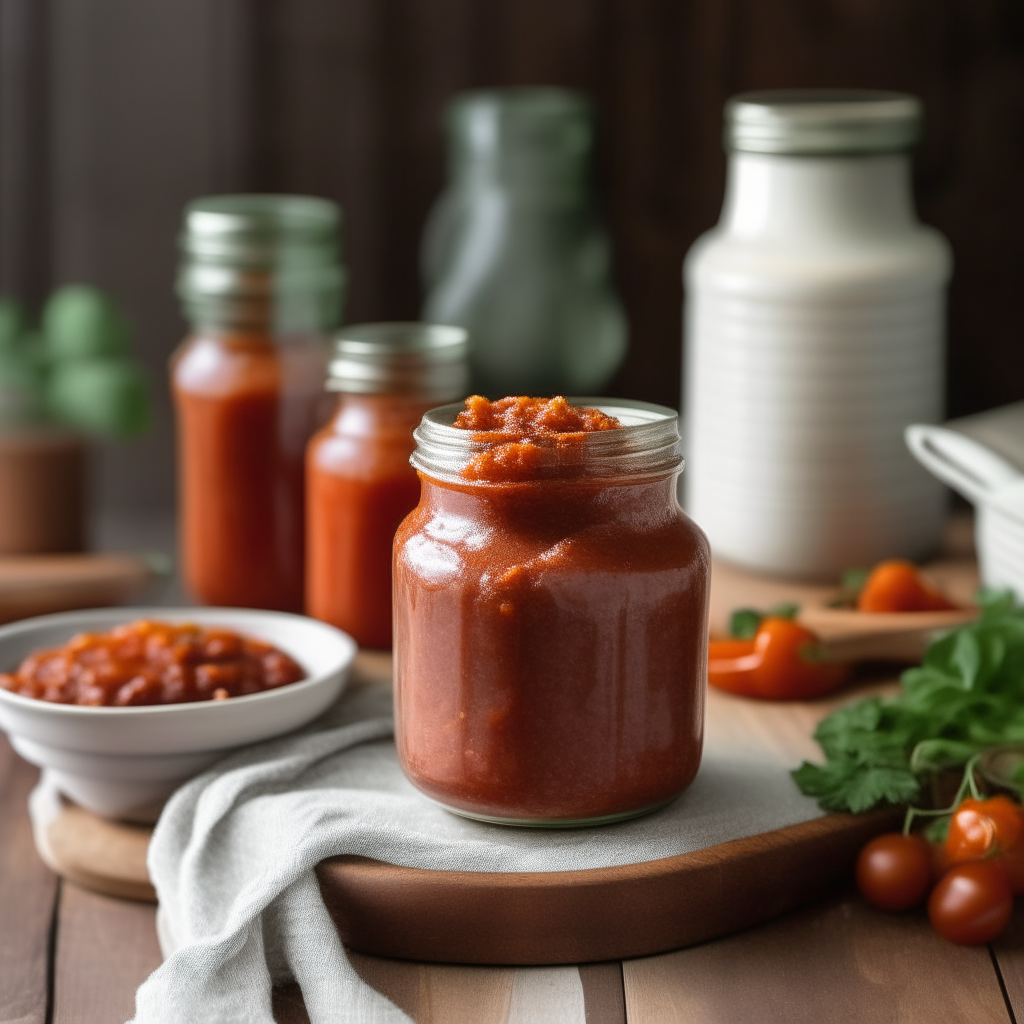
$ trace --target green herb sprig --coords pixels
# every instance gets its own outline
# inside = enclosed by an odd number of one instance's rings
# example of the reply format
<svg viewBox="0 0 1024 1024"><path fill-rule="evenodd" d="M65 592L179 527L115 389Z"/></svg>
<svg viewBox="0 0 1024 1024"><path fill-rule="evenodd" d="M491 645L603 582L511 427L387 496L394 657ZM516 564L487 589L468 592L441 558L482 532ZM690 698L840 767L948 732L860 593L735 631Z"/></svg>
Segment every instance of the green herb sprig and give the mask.
<svg viewBox="0 0 1024 1024"><path fill-rule="evenodd" d="M730 615L729 635L735 639L753 639L756 635L763 619L770 617L793 619L800 610L799 604L786 602L778 604L766 610L762 610L751 608L742 608L734 610Z"/></svg>
<svg viewBox="0 0 1024 1024"><path fill-rule="evenodd" d="M805 762L792 774L802 792L817 799L823 810L861 813L883 804L904 805L920 798L923 782L937 771L964 766L974 755L992 745L1024 741L1024 608L1008 593L979 593L982 614L978 620L957 628L929 645L921 666L907 670L901 677L901 693L889 700L872 697L835 712L820 723L814 735L827 759L821 766Z"/></svg>

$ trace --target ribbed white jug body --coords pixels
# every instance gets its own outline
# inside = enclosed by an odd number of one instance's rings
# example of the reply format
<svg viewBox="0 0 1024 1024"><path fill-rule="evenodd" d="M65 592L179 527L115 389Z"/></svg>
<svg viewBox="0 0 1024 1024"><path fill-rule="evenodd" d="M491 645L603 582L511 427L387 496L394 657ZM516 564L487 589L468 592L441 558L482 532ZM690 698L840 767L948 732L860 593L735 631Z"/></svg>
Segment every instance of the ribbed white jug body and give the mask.
<svg viewBox="0 0 1024 1024"><path fill-rule="evenodd" d="M945 489L915 462L902 442L908 422L937 422L942 416L945 288L951 263L946 241L914 218L906 155L796 156L739 152L732 154L725 205L719 225L696 242L686 262L686 348L683 403L686 432L685 505L708 534L715 554L756 570L806 578L832 578L846 568L870 565L886 557L920 557L936 544L945 511Z"/></svg>

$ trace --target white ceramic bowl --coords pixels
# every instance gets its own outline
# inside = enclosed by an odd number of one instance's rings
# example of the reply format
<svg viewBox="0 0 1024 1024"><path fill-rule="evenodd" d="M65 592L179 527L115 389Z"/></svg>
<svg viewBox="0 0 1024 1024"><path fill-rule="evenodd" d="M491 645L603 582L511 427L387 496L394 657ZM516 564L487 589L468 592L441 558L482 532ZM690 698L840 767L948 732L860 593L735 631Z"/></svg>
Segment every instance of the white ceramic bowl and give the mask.
<svg viewBox="0 0 1024 1024"><path fill-rule="evenodd" d="M343 690L357 647L347 634L316 620L288 613L228 608L173 608L157 607L86 610L37 617L0 627L0 671L11 672L32 650L60 646L78 632L101 632L141 618L228 628L271 643L293 657L309 674L303 681L254 694L221 700L132 707L91 707L53 703L21 696L0 688L0 725L19 754L46 771L62 792L81 806L104 816L149 820L175 788L233 749L302 727L326 709Z"/></svg>
<svg viewBox="0 0 1024 1024"><path fill-rule="evenodd" d="M1011 589L1019 601L1024 601L1024 476L1018 468L992 448L967 434L947 427L917 424L906 428L906 442L914 456L939 479L951 486L975 505L975 539L982 585L996 590ZM1014 405L967 419L996 418L1014 410ZM1015 425L1019 434L1019 418Z"/></svg>

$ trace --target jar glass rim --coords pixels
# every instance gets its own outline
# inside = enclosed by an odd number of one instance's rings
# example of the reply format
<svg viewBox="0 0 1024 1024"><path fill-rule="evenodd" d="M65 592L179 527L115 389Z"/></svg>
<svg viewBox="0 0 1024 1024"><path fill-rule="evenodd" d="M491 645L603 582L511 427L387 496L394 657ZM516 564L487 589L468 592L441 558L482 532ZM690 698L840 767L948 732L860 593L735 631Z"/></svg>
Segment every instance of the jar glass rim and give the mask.
<svg viewBox="0 0 1024 1024"><path fill-rule="evenodd" d="M466 408L462 402L441 406L427 412L414 432L416 448L410 460L413 467L431 479L447 482L485 486L506 486L510 483L534 483L541 480L604 478L654 479L678 473L683 467L677 412L669 407L634 400L593 397L568 397L572 406L594 408L619 420L621 427L582 433L580 445L571 448L567 457L563 434L537 435L522 438L477 432L453 426L456 416ZM511 481L466 478L462 473L474 457L500 444L517 440L529 440L541 450L536 479Z"/></svg>

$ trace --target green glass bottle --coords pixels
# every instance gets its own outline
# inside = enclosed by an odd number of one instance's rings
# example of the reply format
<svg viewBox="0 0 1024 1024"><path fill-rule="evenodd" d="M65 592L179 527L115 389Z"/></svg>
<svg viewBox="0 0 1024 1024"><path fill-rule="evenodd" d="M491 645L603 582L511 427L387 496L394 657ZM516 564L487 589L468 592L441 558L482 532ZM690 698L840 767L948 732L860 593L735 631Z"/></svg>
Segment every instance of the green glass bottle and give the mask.
<svg viewBox="0 0 1024 1024"><path fill-rule="evenodd" d="M591 179L594 123L592 106L584 95L551 87L470 92L456 97L448 111L450 184L433 209L425 232L422 259L427 294L425 320L462 326L469 332L473 389L491 396L516 393L581 395L601 393L623 360L627 346L627 326L622 306L610 278L610 242L595 205Z"/></svg>

